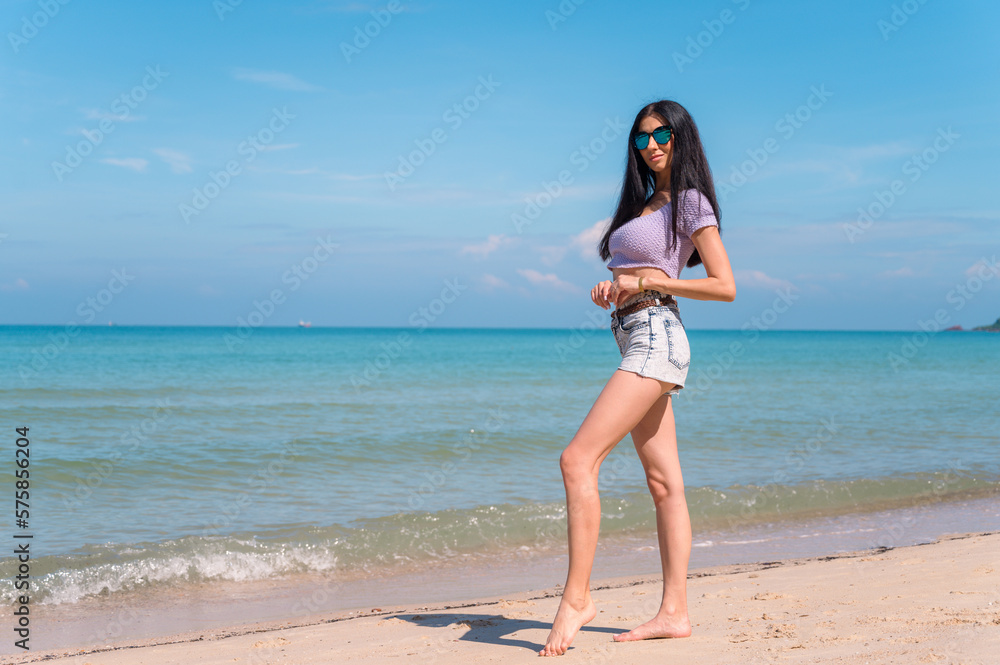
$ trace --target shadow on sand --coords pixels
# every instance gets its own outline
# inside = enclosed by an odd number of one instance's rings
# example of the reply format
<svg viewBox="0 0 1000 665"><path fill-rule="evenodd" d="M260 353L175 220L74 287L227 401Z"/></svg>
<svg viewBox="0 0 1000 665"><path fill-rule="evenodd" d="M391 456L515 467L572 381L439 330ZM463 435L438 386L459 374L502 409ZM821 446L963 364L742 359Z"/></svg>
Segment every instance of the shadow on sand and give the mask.
<svg viewBox="0 0 1000 665"><path fill-rule="evenodd" d="M536 652L543 648L544 644L508 637L521 630L542 628L547 632L551 627L552 623L529 619L515 619L493 614L455 613L395 614L397 618L420 626L437 628L447 631L444 635L438 634L435 640L440 644L457 641L468 641L529 649ZM584 625L580 632L606 633L610 635L622 632L621 628L599 627ZM457 638L453 637L450 632L466 624L470 629ZM575 647L571 646L570 651Z"/></svg>

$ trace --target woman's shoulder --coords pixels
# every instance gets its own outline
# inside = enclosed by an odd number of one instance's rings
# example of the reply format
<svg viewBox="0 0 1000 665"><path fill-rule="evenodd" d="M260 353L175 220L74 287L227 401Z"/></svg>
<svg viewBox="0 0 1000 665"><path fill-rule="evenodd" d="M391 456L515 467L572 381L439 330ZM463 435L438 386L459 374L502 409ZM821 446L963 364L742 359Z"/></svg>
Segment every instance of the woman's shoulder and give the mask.
<svg viewBox="0 0 1000 665"><path fill-rule="evenodd" d="M678 197L681 202L681 207L698 204L702 202L708 202L708 197L703 192L696 188L689 188L678 191Z"/></svg>
<svg viewBox="0 0 1000 665"><path fill-rule="evenodd" d="M685 216L698 217L708 214L714 214L714 209L711 201L703 192L695 188L688 188L680 191L678 195L679 200L678 211L680 215Z"/></svg>

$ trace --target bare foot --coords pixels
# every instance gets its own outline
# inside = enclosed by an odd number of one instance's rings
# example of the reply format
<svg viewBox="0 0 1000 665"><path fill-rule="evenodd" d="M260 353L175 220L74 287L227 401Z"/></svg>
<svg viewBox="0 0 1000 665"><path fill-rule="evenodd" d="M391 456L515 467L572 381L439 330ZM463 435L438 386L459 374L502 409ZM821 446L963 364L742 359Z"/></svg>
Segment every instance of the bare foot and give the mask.
<svg viewBox="0 0 1000 665"><path fill-rule="evenodd" d="M597 612L589 592L582 606L576 607L563 596L544 648L539 651L540 656L562 655L567 651L576 634L583 625L593 620Z"/></svg>
<svg viewBox="0 0 1000 665"><path fill-rule="evenodd" d="M618 642L639 640L655 638L681 638L690 636L692 631L689 619L686 614L681 616L658 615L651 620L630 631L612 636L613 640Z"/></svg>

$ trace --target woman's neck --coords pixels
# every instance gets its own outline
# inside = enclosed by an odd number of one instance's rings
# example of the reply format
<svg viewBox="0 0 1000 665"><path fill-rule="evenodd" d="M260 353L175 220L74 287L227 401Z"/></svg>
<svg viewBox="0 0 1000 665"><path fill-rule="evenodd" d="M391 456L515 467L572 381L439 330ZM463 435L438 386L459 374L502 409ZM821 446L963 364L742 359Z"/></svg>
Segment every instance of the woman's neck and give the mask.
<svg viewBox="0 0 1000 665"><path fill-rule="evenodd" d="M664 171L656 173L655 178L655 191L666 191L669 195L670 187L670 179L671 173L669 168Z"/></svg>

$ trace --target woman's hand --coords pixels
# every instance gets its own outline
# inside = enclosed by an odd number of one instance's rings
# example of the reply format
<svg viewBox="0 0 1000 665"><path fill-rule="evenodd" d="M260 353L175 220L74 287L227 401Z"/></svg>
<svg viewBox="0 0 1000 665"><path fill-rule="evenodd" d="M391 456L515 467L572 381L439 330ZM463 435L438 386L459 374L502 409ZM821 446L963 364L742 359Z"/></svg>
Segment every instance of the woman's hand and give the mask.
<svg viewBox="0 0 1000 665"><path fill-rule="evenodd" d="M630 297L641 292L639 288L639 277L634 275L625 274L621 274L612 282L611 291L611 295L615 303L616 309Z"/></svg>
<svg viewBox="0 0 1000 665"><path fill-rule="evenodd" d="M631 296L641 292L638 285L639 277L622 273L613 281L604 281L597 284L592 290L592 300L598 305L605 309L609 308L612 302L616 309Z"/></svg>
<svg viewBox="0 0 1000 665"><path fill-rule="evenodd" d="M593 302L604 309L608 309L610 306L609 301L611 301L610 292L613 282L609 280L606 280L598 283L592 290L591 295Z"/></svg>

